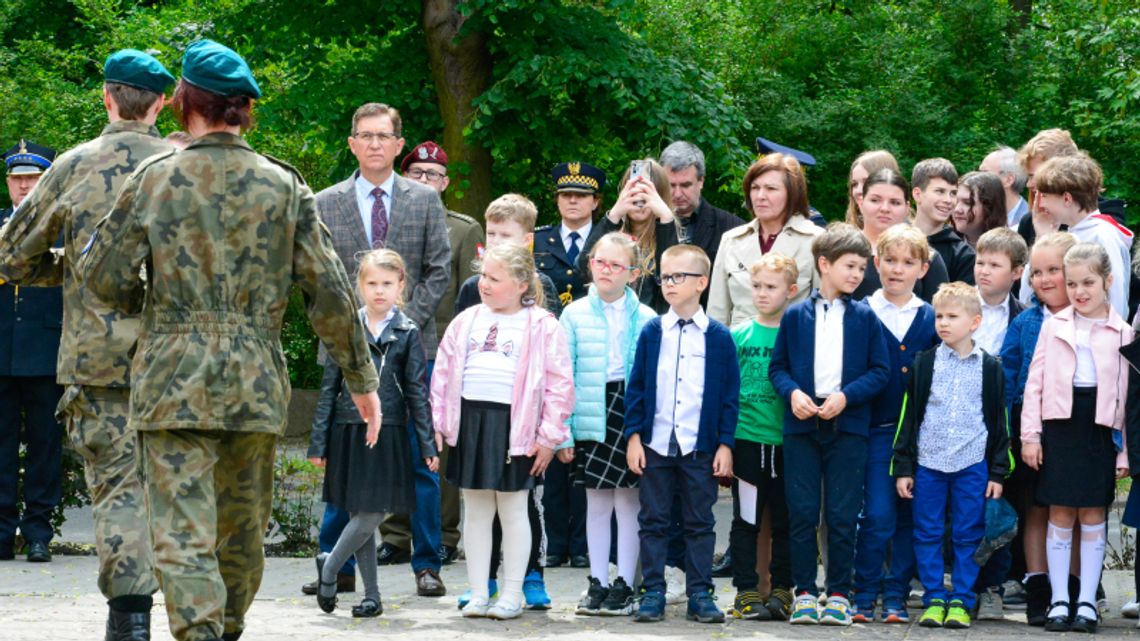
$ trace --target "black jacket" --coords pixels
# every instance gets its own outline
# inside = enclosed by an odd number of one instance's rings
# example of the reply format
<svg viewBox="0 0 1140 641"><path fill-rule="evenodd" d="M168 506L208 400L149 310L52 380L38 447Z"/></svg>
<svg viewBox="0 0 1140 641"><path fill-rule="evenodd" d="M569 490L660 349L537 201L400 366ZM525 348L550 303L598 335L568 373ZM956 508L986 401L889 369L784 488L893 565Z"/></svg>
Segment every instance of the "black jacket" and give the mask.
<svg viewBox="0 0 1140 641"><path fill-rule="evenodd" d="M975 251L952 227L946 226L939 231L926 237L932 248L936 250L945 264L949 282L961 281L971 285L975 284L974 270L976 255Z"/></svg>
<svg viewBox="0 0 1140 641"><path fill-rule="evenodd" d="M908 383L894 445L894 454L891 466L891 474L896 477L914 477L917 466L919 430L923 420L933 379L933 369L937 347L923 351L916 356ZM1004 401L1004 379L1000 359L983 352L982 412L987 429L986 459L989 463L989 481L1000 483L1012 472L1014 464L1010 447L1008 416Z"/></svg>
<svg viewBox="0 0 1140 641"><path fill-rule="evenodd" d="M1129 364L1128 373L1129 377L1125 407L1125 417L1124 430L1125 442L1129 444L1127 448L1130 474L1134 479L1140 479L1140 447L1133 444L1140 444L1140 337L1129 344L1120 348L1120 353Z"/></svg>
<svg viewBox="0 0 1140 641"><path fill-rule="evenodd" d="M365 332L374 364L379 374L380 385L378 391L381 404L383 429L405 429L410 411L423 458L436 456L428 387L426 357L419 328L397 308L394 316L377 341L369 331ZM310 438L309 457L327 457L328 431L335 425L363 423L338 366L331 361L326 365Z"/></svg>
<svg viewBox="0 0 1140 641"><path fill-rule="evenodd" d="M679 242L696 245L702 248L710 259L710 264L714 264L721 239L724 233L731 229L746 224L744 220L724 210L715 207L702 197L698 206L686 221L678 216L679 226ZM707 297L707 289L702 298Z"/></svg>

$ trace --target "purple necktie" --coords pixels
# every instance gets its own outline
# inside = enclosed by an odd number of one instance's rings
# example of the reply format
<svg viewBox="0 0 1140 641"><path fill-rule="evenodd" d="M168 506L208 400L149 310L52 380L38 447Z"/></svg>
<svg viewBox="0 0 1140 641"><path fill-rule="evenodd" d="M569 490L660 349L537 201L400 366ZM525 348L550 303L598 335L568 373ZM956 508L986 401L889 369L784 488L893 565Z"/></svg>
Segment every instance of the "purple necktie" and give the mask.
<svg viewBox="0 0 1140 641"><path fill-rule="evenodd" d="M383 248L385 243L388 230L388 216L382 198L385 192L382 188L376 187L370 192L374 199L371 215L372 249Z"/></svg>

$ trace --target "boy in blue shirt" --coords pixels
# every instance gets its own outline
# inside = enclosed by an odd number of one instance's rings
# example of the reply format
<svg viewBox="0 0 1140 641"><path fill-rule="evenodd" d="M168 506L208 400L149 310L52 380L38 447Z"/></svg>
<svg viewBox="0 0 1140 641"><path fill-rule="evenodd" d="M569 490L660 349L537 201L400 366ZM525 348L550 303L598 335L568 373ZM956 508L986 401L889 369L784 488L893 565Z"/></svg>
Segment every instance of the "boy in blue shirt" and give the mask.
<svg viewBox="0 0 1140 641"><path fill-rule="evenodd" d="M640 335L626 391L627 461L632 472L641 476L639 520L644 591L635 621L661 621L666 603L664 571L675 490L681 495L688 599L687 619L707 623L724 622L724 613L713 603L711 570L715 541L713 506L718 495L717 477L731 477L734 434L737 426L740 379L735 343L727 327L707 317L700 305L700 296L707 286L710 262L706 254L694 245L675 245L662 254L659 280L670 311L647 322Z"/></svg>
<svg viewBox="0 0 1140 641"><path fill-rule="evenodd" d="M880 323L867 303L852 300L850 294L859 287L872 252L868 240L856 227L843 223L833 223L812 242L812 253L821 277L820 286L809 298L790 307L780 324L769 372L773 386L788 403L784 426L785 493L790 510L790 542L792 553L792 574L796 592L790 624L851 625L850 598L857 519L862 503L871 403L887 382L889 358ZM818 550L816 532L821 509L821 481L826 498L825 520L828 527L827 604L821 615L818 608L816 579Z"/></svg>

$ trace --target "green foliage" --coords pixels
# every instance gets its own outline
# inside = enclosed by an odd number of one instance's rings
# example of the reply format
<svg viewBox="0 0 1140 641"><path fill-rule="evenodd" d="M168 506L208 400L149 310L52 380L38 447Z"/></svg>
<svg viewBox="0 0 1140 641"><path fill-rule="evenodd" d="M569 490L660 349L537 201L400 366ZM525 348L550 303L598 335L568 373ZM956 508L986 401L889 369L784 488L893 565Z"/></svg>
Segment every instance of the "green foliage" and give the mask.
<svg viewBox="0 0 1140 641"><path fill-rule="evenodd" d="M317 509L320 504L323 472L304 458L292 456L282 449L275 460L273 491L273 504L267 537L271 542L272 553L278 556L291 556L302 557L315 555L315 529L320 520Z"/></svg>

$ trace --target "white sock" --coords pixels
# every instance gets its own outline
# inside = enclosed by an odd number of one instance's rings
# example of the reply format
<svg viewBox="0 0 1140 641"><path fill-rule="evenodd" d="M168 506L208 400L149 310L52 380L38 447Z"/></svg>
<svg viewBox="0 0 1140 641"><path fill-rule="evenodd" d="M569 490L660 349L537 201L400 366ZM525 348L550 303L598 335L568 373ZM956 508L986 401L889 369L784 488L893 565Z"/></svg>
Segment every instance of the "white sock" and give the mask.
<svg viewBox="0 0 1140 641"><path fill-rule="evenodd" d="M1105 553L1106 535L1106 526L1105 521L1094 525L1082 524L1081 529L1080 551L1081 565L1080 577L1081 581L1078 602L1095 604L1097 587L1100 580ZM1096 610L1090 611L1086 606L1080 614L1093 618L1097 615Z"/></svg>
<svg viewBox="0 0 1140 641"><path fill-rule="evenodd" d="M494 492L503 535L502 543L503 572L498 603L506 607L517 608L522 602L522 586L526 571L532 543L530 525L527 508L528 492L523 490L515 492Z"/></svg>
<svg viewBox="0 0 1140 641"><path fill-rule="evenodd" d="M463 519L464 544L468 577L473 597L489 600L488 585L492 547L492 525L496 510L495 492L490 490L476 490L462 489L464 510Z"/></svg>
<svg viewBox="0 0 1140 641"><path fill-rule="evenodd" d="M1070 599L1068 585L1072 543L1072 528L1062 528L1049 521L1045 541L1048 569L1052 591L1052 601L1068 603ZM1049 616L1056 616L1066 613L1058 609L1058 613L1050 610Z"/></svg>
<svg viewBox="0 0 1140 641"><path fill-rule="evenodd" d="M609 586L608 560L611 543L611 517L613 513L615 504L615 490L611 489L585 489L587 504L587 513L586 530L591 576L599 581L604 588Z"/></svg>
<svg viewBox="0 0 1140 641"><path fill-rule="evenodd" d="M638 514L640 509L639 492L638 488L623 488L615 490L615 504L617 524L617 554L618 576L625 580L627 586L634 587L635 577L640 549Z"/></svg>

